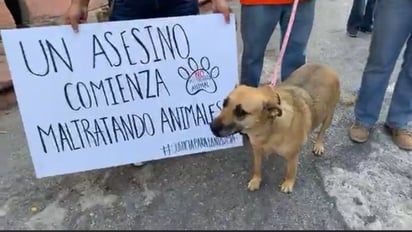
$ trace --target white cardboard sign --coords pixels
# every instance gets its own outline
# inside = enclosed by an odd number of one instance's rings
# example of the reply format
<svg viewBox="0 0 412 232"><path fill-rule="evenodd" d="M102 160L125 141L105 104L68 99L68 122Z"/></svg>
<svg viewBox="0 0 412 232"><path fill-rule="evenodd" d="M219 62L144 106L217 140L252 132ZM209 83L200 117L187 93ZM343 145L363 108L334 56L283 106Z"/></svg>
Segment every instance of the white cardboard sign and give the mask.
<svg viewBox="0 0 412 232"><path fill-rule="evenodd" d="M3 42L17 97L30 152L38 178L77 172L198 153L234 147L243 145L240 135L223 138L215 138L208 127L212 119L221 109L223 100L238 82L235 19L231 14L231 24L226 24L221 14L84 24L80 26L80 33L74 33L68 25L18 29L2 30Z"/></svg>

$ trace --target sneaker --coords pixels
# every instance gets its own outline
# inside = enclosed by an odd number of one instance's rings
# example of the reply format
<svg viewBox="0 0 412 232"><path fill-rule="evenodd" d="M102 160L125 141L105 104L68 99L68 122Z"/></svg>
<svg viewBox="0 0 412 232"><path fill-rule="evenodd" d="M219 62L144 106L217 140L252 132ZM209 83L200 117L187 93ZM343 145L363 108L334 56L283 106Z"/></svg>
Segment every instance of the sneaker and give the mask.
<svg viewBox="0 0 412 232"><path fill-rule="evenodd" d="M359 31L360 31L364 33L372 33L372 27L359 27Z"/></svg>
<svg viewBox="0 0 412 232"><path fill-rule="evenodd" d="M137 163L132 163L132 166L136 167L140 167L145 165L145 163L143 162L135 162Z"/></svg>
<svg viewBox="0 0 412 232"><path fill-rule="evenodd" d="M412 136L411 132L410 132L405 129L398 129L390 128L389 126L385 125L386 130L388 131L391 136L394 143L400 148L404 150L411 151L412 149Z"/></svg>
<svg viewBox="0 0 412 232"><path fill-rule="evenodd" d="M360 125L360 124L356 122L354 123L353 123L349 131L349 135L351 140L358 143L362 143L366 142L369 138L370 133L370 129Z"/></svg>
<svg viewBox="0 0 412 232"><path fill-rule="evenodd" d="M347 34L348 36L353 38L358 36L358 30L356 29L347 29Z"/></svg>

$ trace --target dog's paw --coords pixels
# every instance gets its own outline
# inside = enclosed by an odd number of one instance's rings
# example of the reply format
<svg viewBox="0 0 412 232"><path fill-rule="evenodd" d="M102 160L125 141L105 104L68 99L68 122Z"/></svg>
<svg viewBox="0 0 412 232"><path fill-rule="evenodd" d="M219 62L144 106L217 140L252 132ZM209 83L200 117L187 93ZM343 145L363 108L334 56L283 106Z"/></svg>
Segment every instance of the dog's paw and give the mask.
<svg viewBox="0 0 412 232"><path fill-rule="evenodd" d="M314 142L313 149L313 151L314 155L319 156L323 155L324 151L325 151L324 144L319 142Z"/></svg>
<svg viewBox="0 0 412 232"><path fill-rule="evenodd" d="M260 188L261 179L257 178L252 178L248 183L248 187L247 185L248 190L252 191L256 191L257 190Z"/></svg>
<svg viewBox="0 0 412 232"><path fill-rule="evenodd" d="M294 183L296 183L292 180L285 180L284 182L279 185L281 192L286 193L291 193L293 191Z"/></svg>

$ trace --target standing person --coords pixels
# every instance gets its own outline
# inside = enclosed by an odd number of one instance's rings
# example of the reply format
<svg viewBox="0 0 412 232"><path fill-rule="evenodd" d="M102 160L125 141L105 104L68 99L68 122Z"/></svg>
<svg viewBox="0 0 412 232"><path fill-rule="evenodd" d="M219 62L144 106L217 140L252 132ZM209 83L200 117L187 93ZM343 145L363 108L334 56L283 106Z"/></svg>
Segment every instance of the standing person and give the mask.
<svg viewBox="0 0 412 232"><path fill-rule="evenodd" d="M111 12L109 17L109 21L144 19L163 17L183 16L199 14L198 0L109 0L109 7ZM89 0L72 0L70 6L65 15L65 22L71 25L74 31L78 33L78 25L87 21ZM230 13L230 9L226 1L227 0L212 0L213 6L216 12L219 12L223 14L226 22L229 22ZM134 163L133 166L141 166L145 163Z"/></svg>
<svg viewBox="0 0 412 232"><path fill-rule="evenodd" d="M373 19L374 11L376 0L353 0L351 11L348 19L346 28L347 32L347 34L351 37L357 37L359 31L369 33L373 32L372 31ZM365 1L366 3L366 8L365 5Z"/></svg>
<svg viewBox="0 0 412 232"><path fill-rule="evenodd" d="M4 0L6 6L10 13L11 14L16 26L16 28L24 28L28 27L24 22L20 0Z"/></svg>
<svg viewBox="0 0 412 232"><path fill-rule="evenodd" d="M355 121L349 131L350 138L355 142L362 143L367 141L369 137L371 129L378 120L387 87L396 62L404 45L406 44L406 48L403 55L403 63L396 82L385 124L385 128L390 132L393 142L400 148L406 150L412 150L412 136L407 130L408 123L412 118L412 13L412 0L383 0L377 2L375 19L369 52L369 56L363 74L358 99L355 106Z"/></svg>
<svg viewBox="0 0 412 232"><path fill-rule="evenodd" d="M28 26L24 23L23 16L20 1L21 0L4 0L6 6L11 14L16 26L16 28L25 28Z"/></svg>
<svg viewBox="0 0 412 232"><path fill-rule="evenodd" d="M110 0L111 8L111 13L108 21L130 20L139 19L145 19L163 17L183 16L190 15L195 15L199 14L198 0L120 0ZM89 0L72 0L70 6L65 15L65 20L67 24L71 24L74 30L77 32L79 23L83 23L87 21ZM230 10L226 0L213 0L213 5L216 11L224 14L225 20L229 21Z"/></svg>
<svg viewBox="0 0 412 232"><path fill-rule="evenodd" d="M261 76L265 52L268 42L279 22L282 35L279 44L283 42L283 37L286 32L293 5L293 0L240 0L241 6L241 34L243 42L243 51L241 63L241 83L247 85L255 87L259 86ZM291 32L282 63L281 72L281 81L285 80L291 73L301 66L306 63L306 49L313 25L315 8L315 0L301 0L298 5L294 23Z"/></svg>

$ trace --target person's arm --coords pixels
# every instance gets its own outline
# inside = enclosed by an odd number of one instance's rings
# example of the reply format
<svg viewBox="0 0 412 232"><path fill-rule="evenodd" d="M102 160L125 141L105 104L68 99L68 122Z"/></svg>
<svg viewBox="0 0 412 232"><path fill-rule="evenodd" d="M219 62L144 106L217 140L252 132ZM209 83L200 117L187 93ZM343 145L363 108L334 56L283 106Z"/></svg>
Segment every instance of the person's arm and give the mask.
<svg viewBox="0 0 412 232"><path fill-rule="evenodd" d="M222 13L225 19L226 23L229 23L230 21L230 16L231 10L226 0L212 0L213 6L213 8L215 12Z"/></svg>
<svg viewBox="0 0 412 232"><path fill-rule="evenodd" d="M75 32L78 32L78 25L87 21L89 0L72 0L70 6L67 11L65 15L65 20L66 24L70 24Z"/></svg>
<svg viewBox="0 0 412 232"><path fill-rule="evenodd" d="M88 7L90 0L72 0L71 3L71 5L76 4L77 4L84 7Z"/></svg>
<svg viewBox="0 0 412 232"><path fill-rule="evenodd" d="M6 6L10 12L14 21L16 25L16 28L20 28L23 27L23 21L22 12L20 4L20 1L16 0L4 0L4 2Z"/></svg>

